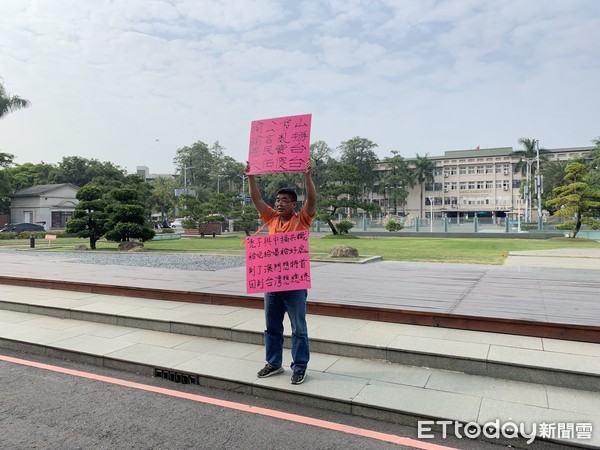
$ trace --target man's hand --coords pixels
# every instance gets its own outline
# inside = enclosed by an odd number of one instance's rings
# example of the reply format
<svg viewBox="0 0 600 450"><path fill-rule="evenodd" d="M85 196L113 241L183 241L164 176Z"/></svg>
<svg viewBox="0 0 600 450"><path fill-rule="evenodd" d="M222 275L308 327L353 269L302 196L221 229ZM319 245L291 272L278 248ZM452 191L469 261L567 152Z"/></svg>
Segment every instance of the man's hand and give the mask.
<svg viewBox="0 0 600 450"><path fill-rule="evenodd" d="M309 160L306 163L305 169L305 173L310 174L311 174L313 169L312 164L312 163L309 158Z"/></svg>
<svg viewBox="0 0 600 450"><path fill-rule="evenodd" d="M247 160L246 163L246 164L244 168L244 172L247 176L248 175L251 169L250 164Z"/></svg>

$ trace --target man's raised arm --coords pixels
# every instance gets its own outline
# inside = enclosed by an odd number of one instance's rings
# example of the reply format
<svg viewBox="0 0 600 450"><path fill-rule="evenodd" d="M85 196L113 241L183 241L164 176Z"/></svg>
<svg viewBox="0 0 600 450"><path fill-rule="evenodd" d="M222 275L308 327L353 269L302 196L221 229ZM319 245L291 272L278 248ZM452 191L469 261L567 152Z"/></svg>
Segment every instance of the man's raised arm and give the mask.
<svg viewBox="0 0 600 450"><path fill-rule="evenodd" d="M307 214L311 217L315 215L316 211L316 189L311 175L312 171L312 165L310 161L307 161L306 167L304 175L305 189L306 196L303 208Z"/></svg>
<svg viewBox="0 0 600 450"><path fill-rule="evenodd" d="M250 167L249 162L247 162L245 168L245 172L248 178L248 184L249 194L252 202L258 211L261 216L268 206L264 201L256 183L255 176L248 174Z"/></svg>

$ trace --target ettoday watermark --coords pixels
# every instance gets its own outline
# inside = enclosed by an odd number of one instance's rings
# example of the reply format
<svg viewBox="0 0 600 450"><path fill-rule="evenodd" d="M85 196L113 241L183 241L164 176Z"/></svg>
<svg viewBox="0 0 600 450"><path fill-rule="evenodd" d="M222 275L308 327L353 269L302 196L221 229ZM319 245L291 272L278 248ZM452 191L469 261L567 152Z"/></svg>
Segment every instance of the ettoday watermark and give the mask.
<svg viewBox="0 0 600 450"><path fill-rule="evenodd" d="M592 438L593 427L591 423L569 423L565 422L551 423L537 423L527 424L508 421L501 423L499 419L481 425L474 422L463 423L449 420L423 421L418 421L418 439L432 439L436 437L435 430L441 429L441 438L446 438L450 433L458 438L477 439L483 436L489 439L515 439L522 438L526 439L527 444L531 444L537 437L548 439L575 439L587 440Z"/></svg>

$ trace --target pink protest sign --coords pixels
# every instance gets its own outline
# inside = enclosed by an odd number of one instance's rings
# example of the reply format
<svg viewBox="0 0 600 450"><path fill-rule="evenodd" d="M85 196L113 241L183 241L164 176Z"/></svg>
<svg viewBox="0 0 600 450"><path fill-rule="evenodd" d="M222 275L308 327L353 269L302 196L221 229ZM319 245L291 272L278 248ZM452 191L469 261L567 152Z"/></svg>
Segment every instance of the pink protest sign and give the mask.
<svg viewBox="0 0 600 450"><path fill-rule="evenodd" d="M252 121L251 126L249 152L248 160L250 164L250 174L282 172L300 172L304 170L309 157L310 145L311 114L290 116Z"/></svg>
<svg viewBox="0 0 600 450"><path fill-rule="evenodd" d="M247 293L274 292L291 290L306 289L311 288L308 234L307 230L276 234L253 236L246 239L246 283Z"/></svg>

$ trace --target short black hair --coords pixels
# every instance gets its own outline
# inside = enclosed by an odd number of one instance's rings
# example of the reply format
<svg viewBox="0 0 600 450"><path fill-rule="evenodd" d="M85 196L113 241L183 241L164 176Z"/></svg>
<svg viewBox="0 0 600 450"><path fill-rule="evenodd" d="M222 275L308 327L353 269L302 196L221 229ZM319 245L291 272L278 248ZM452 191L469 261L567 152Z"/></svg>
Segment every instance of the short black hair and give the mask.
<svg viewBox="0 0 600 450"><path fill-rule="evenodd" d="M279 190L276 195L284 194L290 196L291 200L295 202L297 201L297 196L296 192L292 189L288 188L283 188Z"/></svg>

